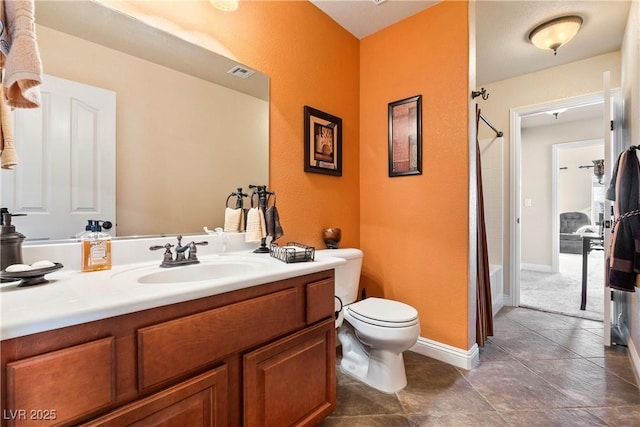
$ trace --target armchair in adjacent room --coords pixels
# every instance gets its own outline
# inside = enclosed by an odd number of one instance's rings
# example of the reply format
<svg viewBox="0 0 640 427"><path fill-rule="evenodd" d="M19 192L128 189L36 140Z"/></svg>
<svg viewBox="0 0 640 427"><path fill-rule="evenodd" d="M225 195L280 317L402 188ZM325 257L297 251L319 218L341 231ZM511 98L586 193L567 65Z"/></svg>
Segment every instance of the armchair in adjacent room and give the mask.
<svg viewBox="0 0 640 427"><path fill-rule="evenodd" d="M589 216L582 212L566 212L560 214L560 253L569 253L582 254L582 236L578 233L576 233L577 230L586 225L590 225L591 223Z"/></svg>

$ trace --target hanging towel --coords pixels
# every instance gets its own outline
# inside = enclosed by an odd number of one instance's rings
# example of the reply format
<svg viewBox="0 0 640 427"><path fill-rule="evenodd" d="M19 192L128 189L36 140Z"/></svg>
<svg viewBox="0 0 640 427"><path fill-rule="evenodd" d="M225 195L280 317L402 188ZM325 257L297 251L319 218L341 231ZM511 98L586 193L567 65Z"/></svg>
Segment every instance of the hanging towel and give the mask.
<svg viewBox="0 0 640 427"><path fill-rule="evenodd" d="M266 229L267 235L272 237L272 242L283 236L284 232L280 222L279 215L276 206L272 205L266 209L265 217Z"/></svg>
<svg viewBox="0 0 640 427"><path fill-rule="evenodd" d="M3 83L6 90L6 98L10 106L18 108L38 108L41 104L41 98L39 86L42 82L42 65L35 33L34 0L1 0L4 7L5 25L3 29L10 41L10 46L6 46L6 39L2 39L1 48L5 56L5 72Z"/></svg>
<svg viewBox="0 0 640 427"><path fill-rule="evenodd" d="M228 231L233 232L243 231L244 225L244 220L243 210L239 208L238 209L234 209L227 207L225 210L225 214L224 231Z"/></svg>
<svg viewBox="0 0 640 427"><path fill-rule="evenodd" d="M4 169L13 169L18 163L18 155L14 145L11 109L6 103L4 96L2 85L0 85L0 148L1 152L0 161L0 167Z"/></svg>
<svg viewBox="0 0 640 427"><path fill-rule="evenodd" d="M245 238L245 242L257 242L266 237L266 228L264 214L260 208L256 207L257 208L252 208L248 211L247 220L247 226Z"/></svg>

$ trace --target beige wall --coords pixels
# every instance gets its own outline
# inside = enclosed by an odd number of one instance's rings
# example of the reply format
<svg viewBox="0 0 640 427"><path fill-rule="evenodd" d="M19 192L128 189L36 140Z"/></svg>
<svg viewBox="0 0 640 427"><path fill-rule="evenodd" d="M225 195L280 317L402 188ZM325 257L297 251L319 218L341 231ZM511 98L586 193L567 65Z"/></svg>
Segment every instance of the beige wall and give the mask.
<svg viewBox="0 0 640 427"><path fill-rule="evenodd" d="M510 109L523 107L560 99L595 93L603 89L603 71L611 71L612 87L620 87L620 52L615 52L513 78L484 85L490 95L487 101L479 101L479 105L483 113L496 128L504 132L503 180L505 184L503 192L504 210L502 261L504 275L503 279L505 295L509 293L510 276L509 265L515 249L510 247L510 223L511 219L510 208L510 139ZM488 138L492 136L492 131L482 123L479 132L479 138Z"/></svg>
<svg viewBox="0 0 640 427"><path fill-rule="evenodd" d="M553 190L552 149L555 144L574 142L602 138L603 132L601 122L596 120L582 120L564 124L545 126L523 129L521 141L521 154L523 159L521 171L521 262L523 268L538 269L551 268L552 256L553 223L556 219L552 216ZM578 165L592 164L591 159L603 158L604 152L602 143L599 147L585 147L559 151L558 166L568 168L558 171L558 212L570 211L581 211L588 208L590 204L591 177L594 169L579 169Z"/></svg>
<svg viewBox="0 0 640 427"><path fill-rule="evenodd" d="M202 232L203 225L212 228L223 225L225 201L229 193L240 187L247 189L249 184L268 184L268 136L269 102L166 68L39 25L37 31L44 73L111 90L117 93L116 132L116 219L119 235Z"/></svg>

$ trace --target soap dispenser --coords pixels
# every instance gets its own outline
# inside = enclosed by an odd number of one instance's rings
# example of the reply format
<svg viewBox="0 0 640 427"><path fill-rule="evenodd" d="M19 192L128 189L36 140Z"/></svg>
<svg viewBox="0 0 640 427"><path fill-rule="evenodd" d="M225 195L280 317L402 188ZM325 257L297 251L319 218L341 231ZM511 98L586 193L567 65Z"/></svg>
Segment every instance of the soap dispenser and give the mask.
<svg viewBox="0 0 640 427"><path fill-rule="evenodd" d="M88 221L91 226L91 230L81 234L82 244L82 270L86 272L105 270L111 269L112 265L111 258L111 237L108 233L102 232L101 220Z"/></svg>
<svg viewBox="0 0 640 427"><path fill-rule="evenodd" d="M0 211L1 215L0 222L1 227L0 238L0 267L3 271L8 266L15 264L23 264L22 251L22 243L26 237L21 233L16 231L11 219L14 216L24 216L27 214L13 214L9 212L7 208L1 208Z"/></svg>

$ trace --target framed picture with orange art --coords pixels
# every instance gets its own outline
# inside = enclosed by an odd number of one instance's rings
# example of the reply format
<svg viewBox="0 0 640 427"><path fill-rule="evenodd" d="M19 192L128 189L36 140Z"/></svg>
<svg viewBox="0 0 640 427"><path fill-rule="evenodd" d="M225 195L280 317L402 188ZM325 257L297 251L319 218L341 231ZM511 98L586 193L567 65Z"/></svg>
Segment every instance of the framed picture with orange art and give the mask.
<svg viewBox="0 0 640 427"><path fill-rule="evenodd" d="M421 95L416 96L393 102L388 104L388 149L389 153L388 168L389 177L412 175L418 175L422 173L422 150Z"/></svg>
<svg viewBox="0 0 640 427"><path fill-rule="evenodd" d="M308 172L338 176L342 176L342 119L308 106L304 106L304 171Z"/></svg>

